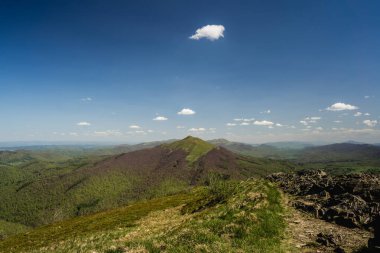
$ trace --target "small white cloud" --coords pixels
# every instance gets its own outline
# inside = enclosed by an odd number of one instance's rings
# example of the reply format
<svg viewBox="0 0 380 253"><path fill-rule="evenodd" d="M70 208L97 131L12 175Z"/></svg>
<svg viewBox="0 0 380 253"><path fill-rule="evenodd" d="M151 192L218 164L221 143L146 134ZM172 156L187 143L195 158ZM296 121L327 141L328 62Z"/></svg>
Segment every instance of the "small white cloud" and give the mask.
<svg viewBox="0 0 380 253"><path fill-rule="evenodd" d="M367 116L370 116L370 113L366 113L363 115Z"/></svg>
<svg viewBox="0 0 380 253"><path fill-rule="evenodd" d="M274 125L274 123L270 121L262 120L264 121L256 121L253 123L254 125L263 126L270 126Z"/></svg>
<svg viewBox="0 0 380 253"><path fill-rule="evenodd" d="M118 130L106 130L104 131L95 131L94 134L96 136L102 137L115 136L119 136L123 134Z"/></svg>
<svg viewBox="0 0 380 253"><path fill-rule="evenodd" d="M202 132L206 131L206 129L201 127L202 128L191 128L187 131L194 132Z"/></svg>
<svg viewBox="0 0 380 253"><path fill-rule="evenodd" d="M158 116L156 117L152 120L159 121L164 121L168 120L168 118L163 116Z"/></svg>
<svg viewBox="0 0 380 253"><path fill-rule="evenodd" d="M90 97L84 97L86 98L81 98L81 101L86 102L91 102L93 99Z"/></svg>
<svg viewBox="0 0 380 253"><path fill-rule="evenodd" d="M180 129L184 129L186 127L179 125L175 128Z"/></svg>
<svg viewBox="0 0 380 253"><path fill-rule="evenodd" d="M342 121L338 120L336 120L332 122L336 123L342 123Z"/></svg>
<svg viewBox="0 0 380 253"><path fill-rule="evenodd" d="M180 111L176 113L179 115L194 115L196 112L189 108L184 108Z"/></svg>
<svg viewBox="0 0 380 253"><path fill-rule="evenodd" d="M276 123L276 126L279 127L283 127L283 125L279 123Z"/></svg>
<svg viewBox="0 0 380 253"><path fill-rule="evenodd" d="M239 121L250 122L255 120L255 118L235 118L234 121L238 121L239 123Z"/></svg>
<svg viewBox="0 0 380 253"><path fill-rule="evenodd" d="M222 25L206 25L196 30L195 34L189 37L190 39L197 40L204 38L205 38L211 41L217 40L222 37L224 37L224 35L225 27Z"/></svg>
<svg viewBox="0 0 380 253"><path fill-rule="evenodd" d="M327 110L332 111L336 111L351 110L355 110L360 109L356 106L352 105L339 102L337 103L336 103L328 107Z"/></svg>
<svg viewBox="0 0 380 253"><path fill-rule="evenodd" d="M259 113L264 114L270 114L271 112L272 111L268 109L268 110L261 112Z"/></svg>
<svg viewBox="0 0 380 253"><path fill-rule="evenodd" d="M91 123L84 121L80 122L78 122L77 125L80 126L90 126L91 124Z"/></svg>
<svg viewBox="0 0 380 253"><path fill-rule="evenodd" d="M155 131L151 130L147 130L148 133L153 133Z"/></svg>
<svg viewBox="0 0 380 253"><path fill-rule="evenodd" d="M251 125L247 122L243 122L239 125L244 126L246 126Z"/></svg>
<svg viewBox="0 0 380 253"><path fill-rule="evenodd" d="M303 120L302 120L298 122L306 126L308 125L308 122Z"/></svg>
<svg viewBox="0 0 380 253"><path fill-rule="evenodd" d="M229 127L233 126L236 126L238 124L234 123L227 123L226 126L231 126Z"/></svg>
<svg viewBox="0 0 380 253"><path fill-rule="evenodd" d="M316 116L312 117L306 117L305 120L312 121L316 121L321 119L321 117L317 117Z"/></svg>
<svg viewBox="0 0 380 253"><path fill-rule="evenodd" d="M322 131L324 129L321 127L317 127L316 130Z"/></svg>
<svg viewBox="0 0 380 253"><path fill-rule="evenodd" d="M377 125L378 121L376 120L364 120L363 123L369 127L375 127Z"/></svg>
<svg viewBox="0 0 380 253"><path fill-rule="evenodd" d="M366 99L369 99L371 97L367 95L363 97Z"/></svg>
<svg viewBox="0 0 380 253"><path fill-rule="evenodd" d="M356 117L358 117L362 115L362 113L361 112L357 112L353 115Z"/></svg>
<svg viewBox="0 0 380 253"><path fill-rule="evenodd" d="M140 129L141 127L137 125L130 125L129 128L132 129Z"/></svg>

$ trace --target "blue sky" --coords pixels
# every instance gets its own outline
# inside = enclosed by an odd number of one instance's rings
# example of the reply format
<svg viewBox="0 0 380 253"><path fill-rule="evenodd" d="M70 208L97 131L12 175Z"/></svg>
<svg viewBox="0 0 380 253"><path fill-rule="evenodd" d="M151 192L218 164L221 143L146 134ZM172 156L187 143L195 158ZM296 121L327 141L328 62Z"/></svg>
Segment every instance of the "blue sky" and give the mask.
<svg viewBox="0 0 380 253"><path fill-rule="evenodd" d="M252 1L96 1L0 1L0 141L103 141L134 142L178 138L191 134L207 139L221 138L252 143L276 141L336 141L353 140L369 142L380 142L380 30L379 1L302 1ZM178 113L185 109L186 114Z"/></svg>

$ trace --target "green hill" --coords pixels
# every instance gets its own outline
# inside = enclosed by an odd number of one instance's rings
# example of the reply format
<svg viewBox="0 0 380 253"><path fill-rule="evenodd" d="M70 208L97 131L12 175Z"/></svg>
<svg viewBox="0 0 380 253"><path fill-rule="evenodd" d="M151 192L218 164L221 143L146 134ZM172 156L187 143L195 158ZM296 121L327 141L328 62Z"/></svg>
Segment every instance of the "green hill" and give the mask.
<svg viewBox="0 0 380 253"><path fill-rule="evenodd" d="M215 173L227 178L240 180L255 176L264 176L272 172L294 170L293 163L261 158L253 158L239 155L220 147L214 146L197 138L188 137L183 140L146 149L110 156L100 157L92 156L55 162L40 159L21 156L20 163L15 159L4 165L0 171L0 203L0 219L13 223L21 224L30 227L36 227L71 218L106 210L136 202L140 200L169 195L186 190L196 185L204 185L209 175Z"/></svg>
<svg viewBox="0 0 380 253"><path fill-rule="evenodd" d="M0 242L0 252L57 252L135 252L192 252L196 251L203 252L285 252L290 249L285 236L284 210L282 204L281 195L275 187L261 180L250 180L235 184L217 180L211 180L207 188L197 188L187 193L140 202L124 207L91 215L76 218L38 228L29 232L10 237Z"/></svg>
<svg viewBox="0 0 380 253"><path fill-rule="evenodd" d="M209 143L198 138L192 137L193 136L189 136L185 138L185 139L168 144L162 146L170 149L173 150L181 149L187 152L186 160L190 162L194 162L211 150L215 148L215 146Z"/></svg>

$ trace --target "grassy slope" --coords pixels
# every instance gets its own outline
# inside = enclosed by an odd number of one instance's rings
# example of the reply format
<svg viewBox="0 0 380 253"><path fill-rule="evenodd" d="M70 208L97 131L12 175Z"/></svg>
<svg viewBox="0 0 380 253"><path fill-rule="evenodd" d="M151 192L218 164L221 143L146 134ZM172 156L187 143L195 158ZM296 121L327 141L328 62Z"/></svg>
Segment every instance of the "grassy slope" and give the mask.
<svg viewBox="0 0 380 253"><path fill-rule="evenodd" d="M12 235L18 234L27 231L29 228L26 226L21 224L13 223L2 220L0 220L0 240Z"/></svg>
<svg viewBox="0 0 380 253"><path fill-rule="evenodd" d="M226 252L285 252L284 237L285 224L283 218L283 210L280 194L275 187L262 180L248 180L235 185L218 181L211 183L208 189L198 188L189 193L140 202L126 207L92 215L80 217L39 228L24 234L17 235L0 242L0 252L123 252L127 250L134 252L159 252L163 250L167 252Z"/></svg>
<svg viewBox="0 0 380 253"><path fill-rule="evenodd" d="M215 146L198 138L197 138L189 136L185 138L185 139L168 144L164 144L163 146L172 150L181 149L185 150L184 151L188 152L188 156L186 157L187 161L192 162L194 162L211 150L216 147Z"/></svg>

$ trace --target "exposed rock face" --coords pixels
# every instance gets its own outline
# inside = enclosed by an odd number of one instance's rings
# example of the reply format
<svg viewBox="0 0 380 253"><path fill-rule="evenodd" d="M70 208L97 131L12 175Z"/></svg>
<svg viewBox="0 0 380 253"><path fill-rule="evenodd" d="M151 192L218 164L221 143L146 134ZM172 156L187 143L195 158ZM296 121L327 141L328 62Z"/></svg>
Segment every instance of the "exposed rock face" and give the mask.
<svg viewBox="0 0 380 253"><path fill-rule="evenodd" d="M347 227L374 228L374 221L376 216L380 214L380 176L368 174L342 175L337 176L333 175L329 175L320 170L314 171L302 171L292 174L280 173L272 174L266 178L276 183L286 192L296 196L292 202L293 206L307 212L312 213L317 217Z"/></svg>
<svg viewBox="0 0 380 253"><path fill-rule="evenodd" d="M374 252L380 252L380 215L376 217L373 223L374 223L374 238L369 239L368 244L369 249L370 249Z"/></svg>

